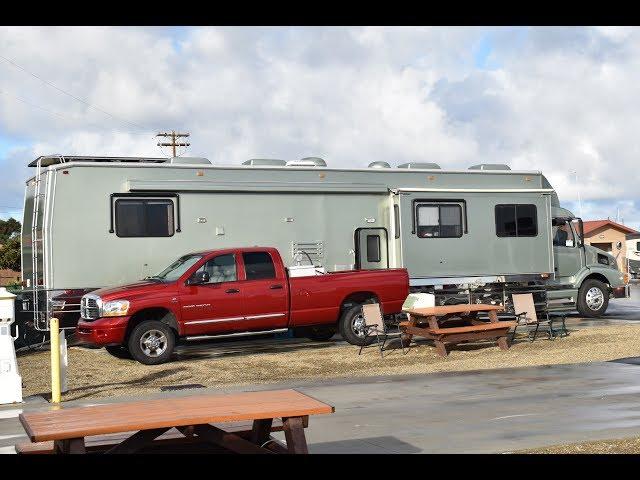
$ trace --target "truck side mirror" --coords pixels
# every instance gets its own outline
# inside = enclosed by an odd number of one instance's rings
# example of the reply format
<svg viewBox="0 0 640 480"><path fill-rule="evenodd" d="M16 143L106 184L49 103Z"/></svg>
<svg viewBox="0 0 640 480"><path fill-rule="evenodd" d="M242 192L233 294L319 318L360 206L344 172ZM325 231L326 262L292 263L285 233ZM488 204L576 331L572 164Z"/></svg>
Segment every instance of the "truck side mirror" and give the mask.
<svg viewBox="0 0 640 480"><path fill-rule="evenodd" d="M616 243L616 249L621 250L622 248L622 243L623 242L619 241L617 242Z"/></svg>
<svg viewBox="0 0 640 480"><path fill-rule="evenodd" d="M574 247L574 241L571 239L569 239L565 241L565 246L568 247Z"/></svg>
<svg viewBox="0 0 640 480"><path fill-rule="evenodd" d="M187 284L192 285L198 285L208 283L210 279L210 276L208 272L204 271L198 271L200 272L196 272L188 281Z"/></svg>

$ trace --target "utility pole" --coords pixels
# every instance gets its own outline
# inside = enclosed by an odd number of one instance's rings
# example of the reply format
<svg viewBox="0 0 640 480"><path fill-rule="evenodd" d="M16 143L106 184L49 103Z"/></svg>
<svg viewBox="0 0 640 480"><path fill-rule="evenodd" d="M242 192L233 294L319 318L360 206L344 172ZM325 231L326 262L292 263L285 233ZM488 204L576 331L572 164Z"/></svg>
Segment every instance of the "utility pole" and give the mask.
<svg viewBox="0 0 640 480"><path fill-rule="evenodd" d="M190 143L184 142L175 142L179 138L188 137L191 135L188 133L180 133L173 131L169 132L161 132L156 135L156 137L171 137L171 143L167 142L158 142L158 146L162 147L163 146L172 146L172 151L173 157L176 157L176 147L186 147L190 146Z"/></svg>

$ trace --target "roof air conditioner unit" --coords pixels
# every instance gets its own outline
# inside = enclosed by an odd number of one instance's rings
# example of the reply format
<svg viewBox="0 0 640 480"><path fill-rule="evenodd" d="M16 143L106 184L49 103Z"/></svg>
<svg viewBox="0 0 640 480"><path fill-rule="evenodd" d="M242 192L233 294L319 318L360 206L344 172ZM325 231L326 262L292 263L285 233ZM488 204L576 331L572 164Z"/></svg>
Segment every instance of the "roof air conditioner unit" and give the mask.
<svg viewBox="0 0 640 480"><path fill-rule="evenodd" d="M511 169L508 165L504 164L477 164L479 165L474 165L469 167L468 169L471 170L511 170Z"/></svg>
<svg viewBox="0 0 640 480"><path fill-rule="evenodd" d="M325 161L321 158L317 157L306 157L299 160L294 160L286 162L286 166L294 166L315 167L326 167L327 165Z"/></svg>
<svg viewBox="0 0 640 480"><path fill-rule="evenodd" d="M399 165L398 166L397 168L416 169L441 169L441 168L438 164L434 163L430 163L410 162L412 163L407 163Z"/></svg>
<svg viewBox="0 0 640 480"><path fill-rule="evenodd" d="M287 161L279 159L251 159L242 163L242 165L257 166L285 166Z"/></svg>
<svg viewBox="0 0 640 480"><path fill-rule="evenodd" d="M368 168L382 169L385 168L391 168L390 164L388 162L380 161L374 161L368 165Z"/></svg>

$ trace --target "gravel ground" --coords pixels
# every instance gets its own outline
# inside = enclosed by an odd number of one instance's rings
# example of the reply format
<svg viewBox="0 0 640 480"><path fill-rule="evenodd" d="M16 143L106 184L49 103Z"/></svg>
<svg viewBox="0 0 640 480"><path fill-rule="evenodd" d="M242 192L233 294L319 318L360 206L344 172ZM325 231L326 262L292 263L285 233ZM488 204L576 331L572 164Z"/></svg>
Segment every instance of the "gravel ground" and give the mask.
<svg viewBox="0 0 640 480"><path fill-rule="evenodd" d="M114 358L103 349L70 348L68 374L69 393L63 394L63 400L106 397L117 395L142 395L156 392L163 386L194 384L201 384L207 387L279 382L299 379L427 373L589 362L640 356L640 325L618 325L575 330L567 337L550 341L543 336L532 343L518 339L509 351L502 351L492 344L483 343L459 345L445 358L438 356L429 342L422 341L404 356L399 349L385 352L385 358L381 358L376 347L367 348L358 356L358 348L350 345L321 344L284 352L235 353L213 358L186 355L182 358L163 365L147 366L134 361ZM43 394L48 397L50 389L49 351L25 353L17 358L24 385L23 395Z"/></svg>
<svg viewBox="0 0 640 480"><path fill-rule="evenodd" d="M640 437L633 438L597 441L571 444L559 445L534 449L518 451L513 453L534 454L636 454L640 453Z"/></svg>

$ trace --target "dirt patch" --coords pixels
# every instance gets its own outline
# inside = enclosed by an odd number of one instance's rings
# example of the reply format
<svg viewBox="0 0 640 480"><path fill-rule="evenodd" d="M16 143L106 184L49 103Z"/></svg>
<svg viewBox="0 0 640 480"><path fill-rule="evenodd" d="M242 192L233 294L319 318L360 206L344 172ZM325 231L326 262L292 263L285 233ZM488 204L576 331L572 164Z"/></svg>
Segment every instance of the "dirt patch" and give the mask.
<svg viewBox="0 0 640 480"><path fill-rule="evenodd" d="M640 453L640 437L632 438L607 440L557 445L535 449L531 449L513 452L513 453L532 454L636 454Z"/></svg>
<svg viewBox="0 0 640 480"><path fill-rule="evenodd" d="M400 349L386 352L382 359L376 347L367 347L359 357L358 347L347 345L306 345L294 346L284 351L273 351L233 354L215 357L187 353L180 359L160 366L145 366L134 361L114 358L103 349L69 348L68 383L71 391L63 395L63 400L106 397L116 395L140 395L158 392L162 386L198 383L210 387L271 383L290 380L359 376L392 375L474 370L604 361L628 357L640 356L640 326L632 325L595 327L572 331L570 336L551 341L543 337L532 343L524 340L518 341L507 351L499 350L496 346L486 343L459 345L445 358L438 356L430 343L422 342L403 356ZM49 351L42 351L20 355L18 362L24 385L24 395L50 393Z"/></svg>

